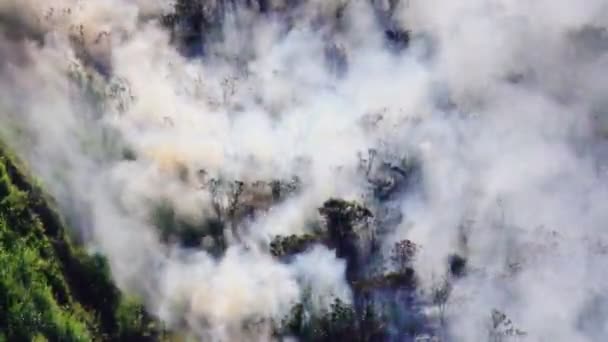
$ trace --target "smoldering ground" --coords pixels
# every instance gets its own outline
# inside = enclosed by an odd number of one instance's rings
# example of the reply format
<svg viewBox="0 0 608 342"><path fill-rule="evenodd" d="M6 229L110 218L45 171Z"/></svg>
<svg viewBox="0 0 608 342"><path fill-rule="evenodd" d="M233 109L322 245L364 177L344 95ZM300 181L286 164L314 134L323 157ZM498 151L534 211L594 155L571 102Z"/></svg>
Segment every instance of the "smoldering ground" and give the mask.
<svg viewBox="0 0 608 342"><path fill-rule="evenodd" d="M188 331L203 340L266 340L295 304L305 302L310 313L326 310L335 298L354 300L346 262L334 249L318 245L284 261L272 256L267 246L275 235L310 234L324 226L318 210L329 197L355 200L371 209L374 218L367 228L387 257L394 242L407 239L420 246L414 261L420 315L434 337L457 341L516 339L536 341L601 341L608 333L608 316L601 306L606 296L606 169L606 66L608 10L605 2L472 0L460 1L333 1L203 2L198 17L170 17L176 7L161 1L94 0L0 1L1 136L25 160L58 202L65 217L83 242L107 256L119 287L144 299L149 311L175 329ZM184 224L200 228L205 241L186 245L167 237L157 226L161 209ZM364 259L359 265L365 278L379 262L389 271L394 265L379 258ZM464 257L466 268L459 277L448 276L452 255ZM410 339L401 318L388 321L395 339ZM417 162L417 178L407 181L397 172L410 160ZM449 296L439 303L432 298L446 281L450 282ZM279 201L273 195L273 180L286 187ZM235 192L252 215L234 209ZM414 309L402 304L397 316L409 316ZM377 292L379 303L400 294Z"/></svg>

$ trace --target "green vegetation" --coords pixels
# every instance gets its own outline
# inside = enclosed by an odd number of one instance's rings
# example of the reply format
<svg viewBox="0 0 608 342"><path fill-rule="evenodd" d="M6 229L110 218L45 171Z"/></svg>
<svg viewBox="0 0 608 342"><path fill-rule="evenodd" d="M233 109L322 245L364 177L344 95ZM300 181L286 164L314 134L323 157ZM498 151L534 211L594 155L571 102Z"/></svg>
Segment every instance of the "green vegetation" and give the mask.
<svg viewBox="0 0 608 342"><path fill-rule="evenodd" d="M296 336L304 341L354 341L358 342L371 341L384 341L386 337L383 331L383 324L372 308L368 306L363 309L362 312L358 312L351 306L344 303L338 299L336 299L329 310L321 314L306 319L304 306L301 304L294 306L289 317L283 323L284 329L283 334Z"/></svg>
<svg viewBox="0 0 608 342"><path fill-rule="evenodd" d="M300 236L296 235L284 236L278 236L274 238L270 244L270 251L273 256L278 257L286 257L301 253L305 251L310 247L320 242L320 237L310 234L305 234Z"/></svg>
<svg viewBox="0 0 608 342"><path fill-rule="evenodd" d="M124 297L111 281L109 266L103 257L97 255L89 256L80 248L72 244L62 222L39 187L33 183L13 157L0 148L0 341L107 341L158 340L163 338L161 331L134 299Z"/></svg>

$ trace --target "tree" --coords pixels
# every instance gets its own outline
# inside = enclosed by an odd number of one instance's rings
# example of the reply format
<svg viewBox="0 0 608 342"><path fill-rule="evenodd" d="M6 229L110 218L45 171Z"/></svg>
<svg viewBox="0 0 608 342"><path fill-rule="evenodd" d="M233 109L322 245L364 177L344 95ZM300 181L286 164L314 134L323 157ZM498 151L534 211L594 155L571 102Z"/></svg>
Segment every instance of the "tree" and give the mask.
<svg viewBox="0 0 608 342"><path fill-rule="evenodd" d="M319 209L320 214L325 218L328 232L328 242L329 246L336 249L336 255L347 260L347 280L352 283L356 280L359 267L358 236L354 230L356 225L364 223L373 216L370 210L355 202L350 202L339 199L330 199L324 203L323 207Z"/></svg>
<svg viewBox="0 0 608 342"><path fill-rule="evenodd" d="M403 241L396 242L391 251L390 259L393 265L398 273L406 273L410 268L411 270L411 265L419 248L417 245L409 240L401 240Z"/></svg>

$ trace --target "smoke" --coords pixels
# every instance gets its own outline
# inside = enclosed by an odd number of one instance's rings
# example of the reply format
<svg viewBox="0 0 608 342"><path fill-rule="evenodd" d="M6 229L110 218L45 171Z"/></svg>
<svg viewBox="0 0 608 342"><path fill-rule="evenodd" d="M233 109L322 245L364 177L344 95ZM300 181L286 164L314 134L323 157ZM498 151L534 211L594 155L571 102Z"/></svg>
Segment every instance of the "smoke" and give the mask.
<svg viewBox="0 0 608 342"><path fill-rule="evenodd" d="M204 55L191 58L181 53L157 19L173 9L163 1L91 0L20 1L0 0L0 90L0 136L27 161L58 202L65 216L83 241L109 258L114 278L123 290L143 297L150 311L176 330L187 330L203 340L265 340L291 307L308 295L311 313L327 309L335 297L349 303L353 297L345 277L346 265L333 251L319 245L288 261L272 258L266 245L276 235L313 233L321 221L317 209L330 197L357 200L373 208L386 255L396 240L409 239L422 247L413 265L420 282L420 296L430 300L449 268L448 258L455 253L467 257L467 274L452 283L445 310L428 310L429 321L438 315L444 340L483 341L501 328L491 320L493 310L503 311L530 341L600 341L608 332L608 313L596 307L607 289L604 224L607 220L605 93L608 89L605 73L608 60L608 9L605 2L468 0L456 2L433 0L388 1L371 4L365 1L269 1L266 15L236 3L233 8L221 2L206 2L206 12L225 6L220 38L204 37ZM361 169L361 159L371 148L389 164L413 157L420 163L420 182L381 202L374 197L367 178L382 177L382 168L374 166L367 176ZM158 228L158 211L188 226L203 227L204 242L193 247L165 239ZM386 29L407 28L411 34L405 50L386 38ZM271 180L287 184L294 179L295 189L279 202L272 197ZM229 211L236 191L241 204L254 208L255 215ZM218 238L210 222L226 220Z"/></svg>

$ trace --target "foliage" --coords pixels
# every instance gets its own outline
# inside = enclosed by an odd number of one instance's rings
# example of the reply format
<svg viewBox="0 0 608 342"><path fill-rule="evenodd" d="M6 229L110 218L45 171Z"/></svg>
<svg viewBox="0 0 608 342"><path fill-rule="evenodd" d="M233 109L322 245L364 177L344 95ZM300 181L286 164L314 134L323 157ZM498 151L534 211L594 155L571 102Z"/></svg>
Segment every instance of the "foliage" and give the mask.
<svg viewBox="0 0 608 342"><path fill-rule="evenodd" d="M319 210L320 214L325 218L328 232L328 244L330 248L335 248L337 257L345 259L347 263L346 275L349 282L354 282L360 269L359 264L359 251L358 246L359 236L356 231L356 227L367 222L373 215L369 209L355 202L351 202L340 199L329 199Z"/></svg>
<svg viewBox="0 0 608 342"><path fill-rule="evenodd" d="M340 235L346 235L352 228L354 224L368 218L373 216L370 210L363 206L355 202L351 202L340 199L330 199L324 203L323 207L319 209L320 214L324 216L328 221L328 226L336 228L344 228L336 233Z"/></svg>
<svg viewBox="0 0 608 342"><path fill-rule="evenodd" d="M416 285L416 278L414 270L409 268L403 272L393 272L383 275L367 279L358 280L352 284L355 290L363 292L384 289L414 289Z"/></svg>
<svg viewBox="0 0 608 342"><path fill-rule="evenodd" d="M284 236L276 236L270 244L270 251L273 256L280 257L288 257L303 252L316 243L320 241L320 237L310 234L305 234L300 236L296 235Z"/></svg>
<svg viewBox="0 0 608 342"><path fill-rule="evenodd" d="M103 257L96 255L90 256L70 242L63 224L38 186L33 183L20 165L0 149L0 333L0 340L13 341L31 340L43 341L140 340L158 340L162 335L158 328L150 325L152 321L137 302L125 298L111 282L109 266Z"/></svg>
<svg viewBox="0 0 608 342"><path fill-rule="evenodd" d="M380 341L385 340L381 321L370 306L366 306L360 313L352 306L336 298L330 308L320 314L312 315L308 314L303 304L299 304L294 307L289 317L283 321L284 333L295 336L304 341L313 341L317 342L332 341L353 341L357 342Z"/></svg>

